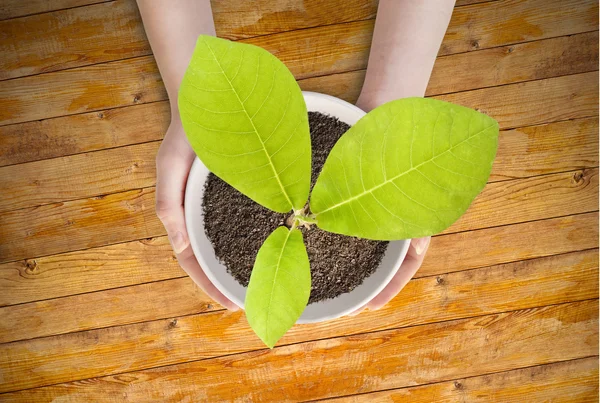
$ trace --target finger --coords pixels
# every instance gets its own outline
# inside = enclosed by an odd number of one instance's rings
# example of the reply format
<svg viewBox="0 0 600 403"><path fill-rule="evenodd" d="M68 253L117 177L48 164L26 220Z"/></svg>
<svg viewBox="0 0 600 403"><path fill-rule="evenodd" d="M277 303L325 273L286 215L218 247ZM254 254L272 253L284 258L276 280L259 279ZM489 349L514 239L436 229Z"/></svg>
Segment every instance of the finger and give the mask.
<svg viewBox="0 0 600 403"><path fill-rule="evenodd" d="M362 312L367 306L367 304L364 304L364 305L353 311L346 315L349 316L355 316Z"/></svg>
<svg viewBox="0 0 600 403"><path fill-rule="evenodd" d="M177 257L180 265L198 286L210 297L221 305L230 310L235 311L239 310L239 306L230 300L218 290L206 275L198 263L196 258L190 246L181 253Z"/></svg>
<svg viewBox="0 0 600 403"><path fill-rule="evenodd" d="M421 265L429 245L430 237L414 239L409 247L409 250L397 273L381 292L366 305L371 310L376 310L381 308L397 295L401 291L417 272Z"/></svg>
<svg viewBox="0 0 600 403"><path fill-rule="evenodd" d="M175 252L180 253L189 246L189 239L187 233L184 216L183 204L186 182L194 158L182 158L178 154L172 155L173 153L167 149L166 151L160 151L157 160L156 208L156 213L159 218L165 227L170 242Z"/></svg>

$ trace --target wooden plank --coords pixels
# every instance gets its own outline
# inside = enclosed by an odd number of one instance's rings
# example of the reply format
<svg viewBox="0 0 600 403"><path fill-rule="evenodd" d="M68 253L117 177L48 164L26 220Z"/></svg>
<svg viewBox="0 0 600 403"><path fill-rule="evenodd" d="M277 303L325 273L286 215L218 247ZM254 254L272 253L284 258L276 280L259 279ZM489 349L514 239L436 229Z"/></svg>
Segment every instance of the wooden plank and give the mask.
<svg viewBox="0 0 600 403"><path fill-rule="evenodd" d="M186 275L180 267L166 237L158 237L62 254L0 265L0 306L23 303L35 300L43 300L77 294L83 294L100 290L129 286L137 284L176 278Z"/></svg>
<svg viewBox="0 0 600 403"><path fill-rule="evenodd" d="M569 0L565 1L557 0L530 0L526 1L516 0L503 0L494 2L462 7L455 10L440 49L439 55L464 52L522 42L527 42L536 40L598 30L598 2L593 0Z"/></svg>
<svg viewBox="0 0 600 403"><path fill-rule="evenodd" d="M1 216L0 235L0 262L43 256L99 246L164 235L164 229L154 213L154 188L147 188L140 190L123 192L100 197L51 204L6 212ZM489 184L475 200L468 211L444 233L463 231L580 213L596 211L598 207L598 168L579 171L547 175L538 177L512 180Z"/></svg>
<svg viewBox="0 0 600 403"><path fill-rule="evenodd" d="M113 0L30 0L26 1L18 0L3 0L0 4L0 20L1 20L48 12L75 7L78 7Z"/></svg>
<svg viewBox="0 0 600 403"><path fill-rule="evenodd" d="M0 127L0 166L29 162L92 151L129 145L148 141L161 140L168 127L170 120L170 108L167 101L159 102L81 114ZM85 132L85 136L80 135Z"/></svg>
<svg viewBox="0 0 600 403"><path fill-rule="evenodd" d="M125 106L167 99L167 95L152 56L138 58L33 76L0 82L0 121L3 125L98 110L120 106Z"/></svg>
<svg viewBox="0 0 600 403"><path fill-rule="evenodd" d="M470 378L466 378L423 386L411 387L323 400L323 402L338 403L385 403L409 401L415 403L430 403L434 396L437 403L463 401L477 403L520 401L531 402L551 401L557 403L577 402L581 403L586 402L593 403L598 402L598 357L590 357L581 359L556 363L504 372Z"/></svg>
<svg viewBox="0 0 600 403"><path fill-rule="evenodd" d="M598 116L598 72L593 72L533 81L444 95L433 96L433 98L456 103L481 110L498 120L502 129L547 123L563 120L594 116ZM335 96L350 102L354 103L358 97L364 76L364 72L359 71L323 77L317 77L300 81L300 85L303 90L320 92Z"/></svg>
<svg viewBox="0 0 600 403"><path fill-rule="evenodd" d="M84 154L4 167L0 167L0 177L4 178L0 183L0 212L123 191L135 188L155 186L155 157L160 144L155 142ZM501 132L499 147L490 182L594 167L598 167L598 118L589 118ZM130 129L139 132L140 128L134 126Z"/></svg>
<svg viewBox="0 0 600 403"><path fill-rule="evenodd" d="M506 181L488 184L480 194L475 199L465 214L443 233L449 233L521 222L593 211L598 208L598 168L571 172L547 175L511 181Z"/></svg>
<svg viewBox="0 0 600 403"><path fill-rule="evenodd" d="M0 22L0 52L3 56L0 60L0 80L99 63L151 54L150 46L147 40L135 1L114 1L15 19Z"/></svg>
<svg viewBox="0 0 600 403"><path fill-rule="evenodd" d="M578 215L491 228L432 237L431 248L427 251L427 256L415 277L419 277L435 275L472 268L517 261L566 252L598 247L598 212Z"/></svg>
<svg viewBox="0 0 600 403"><path fill-rule="evenodd" d="M8 33L0 41L0 51L5 56L0 63L0 79L19 77L150 54L150 48L135 1L129 0L97 4L40 14L0 22L0 32ZM356 25L363 30L358 37L352 40L367 50L371 40L373 23L377 9L378 0L348 0L342 6L337 2L325 2L314 0L300 2L260 0L252 2L213 2L213 13L218 36L231 39L248 39L258 36L271 36L279 33L300 30L300 35L306 35L307 29L311 29L369 20L367 24ZM458 21L479 16L490 19L489 7L486 3L465 8L466 13L457 7ZM557 26L546 23L557 16L551 14L557 8L555 2L550 5L549 15L540 18L543 31L538 37L557 36L553 29ZM337 34L321 37L326 41L333 39L343 46L348 43ZM463 30L456 26L454 35L447 40L453 43ZM13 5L9 4L3 14L18 12ZM574 16L574 23L588 24ZM39 5L35 3L26 8L32 11ZM559 24L561 29L572 28L567 24ZM310 37L318 37L318 32L309 32ZM45 4L46 10L50 10L55 4ZM362 58L365 63L368 56L363 51ZM588 5L576 5L581 10ZM352 38L352 28L346 37ZM502 22L517 25L509 20ZM573 28L581 28L574 24Z"/></svg>
<svg viewBox="0 0 600 403"><path fill-rule="evenodd" d="M447 56L437 57L435 65L426 92L427 96L463 91L478 88L489 87L525 81L536 80L598 70L598 31L549 39L526 43L499 47L490 49Z"/></svg>
<svg viewBox="0 0 600 403"><path fill-rule="evenodd" d="M310 339L324 335L318 328L339 326L346 321L355 325L362 321L360 316L319 325L298 326L284 337L283 343L297 343L272 350L263 349L246 327L241 335L228 326L226 332L214 333L215 327L224 328L242 314L223 311L193 317L211 320L204 325L187 323L191 317L146 324L144 334L138 334L130 327L114 334L114 328L0 345L0 372L3 376L2 392L96 376L102 373L120 375L29 390L2 397L6 401L92 400L91 396L139 402L152 395L161 401L179 401L187 394L189 401L216 401L243 398L253 401L293 401L324 398L339 395L411 386L591 356L598 354L598 300L593 300L490 315L466 319L297 344L304 337ZM261 350L214 359L200 360L211 355L229 354L252 348ZM159 368L138 372L127 372L153 365L169 365ZM196 361L180 365L170 365L178 359ZM363 331L374 324L371 316L369 323L362 323Z"/></svg>
<svg viewBox="0 0 600 403"><path fill-rule="evenodd" d="M593 118L572 120L542 125L502 131L500 135L497 154L495 158L490 181L532 176L557 172L597 167L599 163L598 158L598 117Z"/></svg>
<svg viewBox="0 0 600 403"><path fill-rule="evenodd" d="M0 165L5 165L136 143L161 138L169 123L169 106L166 101L139 106L110 110L0 127ZM472 94L467 92L451 95L453 101L492 110L494 117L502 116L501 124L514 127L568 118L597 115L597 73L592 73L526 83L498 88L488 88ZM328 93L350 101L356 101L364 73L359 71L323 77L300 80L301 87L306 90ZM117 85L110 87L98 82L102 96L95 100L102 107L110 106L113 99L131 99L129 86L122 88ZM110 75L123 70L128 77L134 77L140 68L138 64L130 65L131 61L117 62L121 67L111 69ZM60 105L72 102L73 97L81 97L87 90L85 85L79 89L73 87L56 108L52 107L53 113L59 113ZM160 81L153 81L156 88L149 87L148 92L152 102L164 95ZM523 103L534 104L545 104L547 113L541 117L538 108L523 107ZM47 101L51 104L56 97L48 96ZM508 99L519 105L506 105ZM568 64L577 64L574 59L568 59ZM81 130L85 130L88 136L80 136ZM484 101L492 96L495 103ZM569 99L569 106L565 108L565 98ZM477 55L476 51L465 56ZM31 104L29 108L34 109L36 104ZM459 75L467 75L454 71Z"/></svg>
<svg viewBox="0 0 600 403"><path fill-rule="evenodd" d="M152 55L129 60L98 65L6 81L0 84L0 121L3 125L122 106L167 99ZM262 47L277 55L291 70L298 79L326 75L365 68L367 63L373 20L367 20L275 34L242 40ZM580 68L582 57L575 50L567 52L565 57L576 57L579 62L563 63L562 71L571 68ZM514 55L499 57L519 65L527 62L531 56L524 61L520 51ZM489 7L505 1L500 1L470 6L464 8ZM549 14L555 19L565 20L562 15ZM553 10L550 5L535 10ZM568 2L552 1L561 7ZM497 70L491 65L495 72L490 77L499 76ZM460 75L471 74L471 70L463 71ZM522 74L519 68L510 74ZM594 60L591 53L585 60ZM521 4L539 3L539 0ZM550 73L558 68L552 66ZM545 70L544 65L537 70ZM500 75L500 79L507 79Z"/></svg>
<svg viewBox="0 0 600 403"><path fill-rule="evenodd" d="M0 213L4 211L62 201L91 197L133 189L154 186L156 182L156 168L155 159L161 142L151 142L142 144L59 158L16 165L0 168L0 177L3 178L0 184Z"/></svg>
<svg viewBox="0 0 600 403"><path fill-rule="evenodd" d="M0 264L0 306L10 305L87 293L155 281L178 278L186 275L178 266L166 236L153 239L137 241L28 260ZM439 236L433 238L426 258L416 277L428 276L534 258L598 247L598 212L579 215Z"/></svg>
<svg viewBox="0 0 600 403"><path fill-rule="evenodd" d="M541 258L479 269L440 275L436 278L430 277L413 279L398 298L387 308L386 316L368 315L382 322L384 317L396 326L406 326L444 320L455 319L510 310L591 298L598 294L598 250L586 251ZM222 309L194 285L188 277L69 297L0 308L0 316L4 319L0 324L0 343L4 343L113 326L171 318Z"/></svg>
<svg viewBox="0 0 600 403"><path fill-rule="evenodd" d="M497 120L502 128L511 128L590 116L596 116L598 109L598 96L590 97L592 92L598 93L598 71L542 80L521 83L504 86L438 96L434 98L455 103L483 111ZM523 99L515 99L511 96L521 96Z"/></svg>
<svg viewBox="0 0 600 403"><path fill-rule="evenodd" d="M164 228L156 216L154 209L154 188L147 188L99 197L18 210L3 214L0 218L0 261L12 260L31 256L40 256L81 249L161 235L165 235Z"/></svg>

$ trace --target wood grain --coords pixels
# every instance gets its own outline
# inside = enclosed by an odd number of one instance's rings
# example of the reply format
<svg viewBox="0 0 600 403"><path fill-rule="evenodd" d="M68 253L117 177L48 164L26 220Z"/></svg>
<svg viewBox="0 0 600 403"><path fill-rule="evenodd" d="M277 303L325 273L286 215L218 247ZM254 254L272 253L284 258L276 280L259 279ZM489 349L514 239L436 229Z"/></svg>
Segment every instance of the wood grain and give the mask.
<svg viewBox="0 0 600 403"><path fill-rule="evenodd" d="M432 96L435 98L460 104L483 111L499 121L500 127L504 129L547 123L555 121L594 116L598 115L598 99L596 95L598 86L598 72L589 72L585 73L495 87L444 95ZM364 72L358 71L322 77L318 77L300 81L300 85L303 90L320 92L335 96L349 102L354 103L358 97L364 76Z"/></svg>
<svg viewBox="0 0 600 403"><path fill-rule="evenodd" d="M0 121L3 125L53 117L101 110L107 108L144 103L168 99L157 68L151 56L138 58L49 73L0 82Z"/></svg>
<svg viewBox="0 0 600 403"><path fill-rule="evenodd" d="M162 139L170 122L170 108L167 101L99 111L5 126L0 126L0 166L29 162L98 150L123 146ZM85 136L79 135L85 132Z"/></svg>
<svg viewBox="0 0 600 403"><path fill-rule="evenodd" d="M18 0L4 0L0 5L0 20L20 17L28 15L37 14L76 7L113 0L30 0L26 1Z"/></svg>
<svg viewBox="0 0 600 403"><path fill-rule="evenodd" d="M515 370L470 378L464 378L451 381L422 386L405 388L323 400L323 402L338 403L388 403L409 401L416 403L430 403L433 396L436 403L442 403L462 401L477 403L500 402L515 402L519 401L534 402L551 401L555 403L565 403L570 402L589 403L598 402L598 357L590 357L581 359Z"/></svg>
<svg viewBox="0 0 600 403"><path fill-rule="evenodd" d="M271 350L262 348L246 328L243 338L229 327L227 332L214 333L214 325L224 326L239 319L240 313L218 312L180 319L175 323L169 320L144 325L144 334L133 332L134 324L114 335L114 328L34 340L0 345L2 359L0 366L4 381L0 388L4 391L96 376L102 373L121 373L152 365L167 365L181 359L189 361L249 349L261 349L256 351L96 379L3 395L3 401L49 401L53 399L92 400L93 396L130 401L143 400L151 395L162 401L179 401L185 396L191 401L216 401L243 398L253 401L292 401L322 398L423 384L591 356L598 353L598 300L593 300L496 314L473 318L309 342L299 341L323 337L323 332L317 332L318 325L297 326L281 342L296 344ZM360 315L347 322L354 326L371 315ZM362 326L363 330L376 324L371 316ZM189 323L191 317L204 320L206 324ZM359 373L348 373L348 367L361 369ZM330 323L342 325L346 319ZM67 351L78 352L67 356Z"/></svg>
<svg viewBox="0 0 600 403"><path fill-rule="evenodd" d="M598 208L598 168L579 171L547 175L511 181L506 181L488 184L484 189L475 199L465 214L442 233L449 233L521 222L593 211Z"/></svg>
<svg viewBox="0 0 600 403"><path fill-rule="evenodd" d="M0 218L0 261L36 256L40 256L156 236L165 234L164 228L156 216L154 209L154 189L148 188L93 198L18 210L3 214Z"/></svg>
<svg viewBox="0 0 600 403"><path fill-rule="evenodd" d="M380 323L406 326L460 318L592 298L598 294L598 250L586 251L541 258L473 270L463 271L431 277L413 279L400 295L382 312L363 314ZM188 277L32 303L0 308L0 316L4 318L0 326L0 343L22 340L140 322L145 322L190 315L223 308L212 302ZM353 333L361 330L352 325L322 325ZM228 324L228 330L245 328L245 319L241 317L234 325ZM214 325L218 329L218 319ZM62 320L56 321L58 315Z"/></svg>
<svg viewBox="0 0 600 403"><path fill-rule="evenodd" d="M0 121L4 125L135 104L167 99L152 55L138 58L11 80L0 83ZM284 62L298 79L327 75L366 68L373 20L368 20L320 27L253 38L242 41L260 46L272 52ZM557 60L553 59L549 64L559 64L566 58L576 58L572 63L562 63L562 68L550 67L549 72L580 68L595 61L592 50L587 58L576 50L571 50ZM522 76L522 65L531 61L532 56L520 57L525 52L513 52L517 57L499 55L494 59L516 64L515 72L506 75ZM499 81L507 79L492 65L488 65L495 73L489 77L499 76ZM469 6L464 8L483 7L503 3L500 1ZM357 73L350 76L355 78L353 88L354 94L362 81L356 81ZM472 69L462 70L460 75L471 77ZM552 4L559 3L561 8L564 2L553 1ZM534 70L545 70L543 65ZM550 53L557 52L555 45ZM484 77L488 75L483 72L479 76ZM116 85L116 80L120 81L122 85ZM536 3L537 0L523 4ZM491 85L488 78L486 85Z"/></svg>
<svg viewBox="0 0 600 403"><path fill-rule="evenodd" d="M0 237L0 262L48 255L163 235L165 231L154 212L154 188L140 189L93 198L51 204L6 212L1 216ZM518 179L489 184L475 200L465 215L443 233L450 233L593 211L598 209L598 168L523 179ZM30 254L33 249L37 255Z"/></svg>
<svg viewBox="0 0 600 403"><path fill-rule="evenodd" d="M0 80L59 70L126 58L148 55L151 51L135 1L114 1L20 18L0 22L0 52L3 56L0 60Z"/></svg>
<svg viewBox="0 0 600 403"><path fill-rule="evenodd" d="M4 179L0 184L0 212L58 202L90 197L138 188L155 186L155 158L160 143L152 142L108 150L4 167L0 167L0 177ZM523 128L501 132L498 150L490 182L515 178L521 178L550 173L598 167L598 122L597 117ZM102 119L112 119L112 114ZM137 133L140 127L132 127Z"/></svg>
<svg viewBox="0 0 600 403"><path fill-rule="evenodd" d="M490 178L491 182L506 179L527 177L549 173L597 167L599 163L598 158L598 117L579 119L502 131L499 138L498 149Z"/></svg>
<svg viewBox="0 0 600 403"><path fill-rule="evenodd" d="M0 306L8 305L60 297L76 294L83 294L96 291L186 276L179 266L173 251L166 237L158 237L62 254L15 262L0 265Z"/></svg>
<svg viewBox="0 0 600 403"><path fill-rule="evenodd" d="M135 1L128 0L96 4L21 18L0 21L0 50L5 57L0 62L0 79L12 78L146 55L151 53ZM309 68L313 64L327 63L344 68L331 60L331 55L341 52L356 53L356 60L366 66L377 5L377 0L349 0L341 7L336 3L313 0L300 2L259 0L252 2L213 2L213 14L218 35L225 38L247 40L276 53L281 50L281 43L289 44L282 54L292 53L297 56L293 60ZM597 4L590 2L533 0L522 4L511 0L457 7L439 54L448 54L588 31L597 29ZM311 54L303 56L300 46L304 46L310 41ZM567 9L571 15L569 19L560 18ZM504 28L507 32L497 28L489 30L490 26Z"/></svg>
<svg viewBox="0 0 600 403"><path fill-rule="evenodd" d="M150 282L178 278L186 275L178 266L166 236L152 239L130 242L40 258L13 262L0 265L0 306L10 305L87 293ZM579 215L437 236L431 240L432 245L424 262L416 277L428 276L534 258L598 247L598 212Z"/></svg>
<svg viewBox="0 0 600 403"><path fill-rule="evenodd" d="M527 42L541 39L597 30L598 26L598 2L591 0L570 0L566 1L554 0L549 1L541 0L504 0L494 2L468 6L456 9L453 14L452 18L440 49L439 55L464 52L522 42Z"/></svg>
<svg viewBox="0 0 600 403"><path fill-rule="evenodd" d="M155 159L161 142L151 142L142 144L59 158L16 165L0 168L0 177L3 178L0 184L0 212L14 209L103 195L133 189L154 186L156 182Z"/></svg>
<svg viewBox="0 0 600 403"><path fill-rule="evenodd" d="M162 82L153 81L157 88L148 87L148 94L155 94L148 100L155 103L82 114L0 127L0 166L78 153L160 139L168 126L170 109L167 102L155 102L162 92ZM593 72L571 78L565 77L536 84L528 83L522 87L509 86L506 91L516 102L536 104L545 102L550 104L552 116L558 116L549 120L558 120L562 114L564 99L574 97L579 101L566 110L571 112L570 116L578 115L597 116L597 109L593 110L597 85ZM352 102L358 97L365 72L354 72L300 80L302 89L332 94ZM113 100L120 99L132 102L129 86L112 88L99 82L99 93L106 95L95 100L102 107L110 107ZM73 97L81 97L87 90L86 83L80 82L84 86L78 89L77 84L72 85L53 113L59 113L61 103L72 102ZM502 91L486 89L476 101L469 100L472 95L453 94L458 101L464 96L465 102L483 102L488 96L494 96L496 101L501 101ZM453 77L461 77L466 86L473 81L469 69L455 68L451 70ZM121 69L129 70L124 76L134 77L139 66L126 61L122 66L106 73L110 75ZM533 121L538 117L537 110L519 104L517 108L529 112L527 118L522 117L522 121ZM550 68L538 69L533 58L530 77L538 77L541 72L560 71ZM558 65L578 66L577 58L559 59ZM468 54L451 56L446 59L474 57L481 52L473 52ZM492 69L477 76L492 77L496 75ZM523 78L522 71L514 76L514 81ZM79 136L82 130L86 130L87 136ZM583 111L571 110L581 106ZM432 80L432 85L443 85ZM506 71L519 71L507 67ZM570 56L574 52L565 52ZM575 68L571 72L580 71ZM30 108L35 108L35 102ZM514 126L515 122L508 122Z"/></svg>

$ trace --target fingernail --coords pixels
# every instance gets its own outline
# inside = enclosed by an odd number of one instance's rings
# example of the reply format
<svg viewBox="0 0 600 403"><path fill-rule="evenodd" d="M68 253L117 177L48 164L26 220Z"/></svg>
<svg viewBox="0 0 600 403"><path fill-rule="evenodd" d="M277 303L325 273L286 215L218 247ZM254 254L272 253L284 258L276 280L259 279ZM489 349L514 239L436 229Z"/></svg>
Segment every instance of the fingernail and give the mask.
<svg viewBox="0 0 600 403"><path fill-rule="evenodd" d="M187 245L184 237L182 233L180 232L176 232L175 235L169 237L170 242L176 254L180 253L185 249Z"/></svg>
<svg viewBox="0 0 600 403"><path fill-rule="evenodd" d="M425 250L427 247L429 243L431 238L430 237L426 237L424 238L420 238L416 240L415 245L415 250L417 254L417 255L421 255Z"/></svg>

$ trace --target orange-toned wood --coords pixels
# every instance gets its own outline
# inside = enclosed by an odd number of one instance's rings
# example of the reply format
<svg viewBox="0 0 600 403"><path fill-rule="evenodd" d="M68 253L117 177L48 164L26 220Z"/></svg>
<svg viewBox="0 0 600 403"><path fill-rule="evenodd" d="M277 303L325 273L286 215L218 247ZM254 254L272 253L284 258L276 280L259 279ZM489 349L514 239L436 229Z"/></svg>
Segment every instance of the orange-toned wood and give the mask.
<svg viewBox="0 0 600 403"><path fill-rule="evenodd" d="M557 403L577 402L584 403L594 403L598 401L598 357L590 357L580 359L498 373L470 378L464 378L451 381L422 386L404 388L323 400L323 402L338 403L387 403L408 401L418 403L431 403L434 396L436 402L447 402L464 401L478 403L519 401L534 402L551 401Z"/></svg>
<svg viewBox="0 0 600 403"><path fill-rule="evenodd" d="M7 81L0 83L0 123L7 124L22 122L121 106L164 100L166 96L157 69L151 56L134 59ZM338 73L365 68L367 63L373 20L368 20L320 27L252 38L243 41L266 48L282 59L298 79ZM566 57L579 60L563 64L580 68L581 60L593 60L593 50L587 59L576 52L567 52ZM517 67L513 74L520 75L523 62L522 58L503 58L514 60ZM500 1L474 5L464 8L491 7L504 2ZM472 71L462 69L460 75L472 76ZM356 81L353 87L355 93L361 82ZM500 74L499 81L507 79ZM497 46L512 42L508 41L497 44ZM105 3L96 7L107 7ZM542 6L543 10L553 10ZM559 27L559 23L552 25Z"/></svg>
<svg viewBox="0 0 600 403"><path fill-rule="evenodd" d="M82 114L20 124L0 126L0 166L78 153L160 139L168 126L169 118L169 107L167 102L156 102L149 104ZM524 103L552 102L553 112L560 118L562 113L564 98L575 96L580 92L579 105L585 109L581 112L571 111L572 115L598 114L589 107L594 103L596 85L589 73L570 78L566 77L560 78L558 82L542 82L542 89L536 88L539 84L528 83L524 88L510 86L510 95ZM329 93L353 102L358 96L364 73L359 71L323 77L312 78L300 81L300 85L307 90ZM101 84L101 92L107 94L103 106L111 106L111 99L127 99L129 90L125 87L125 93L114 94L114 91L121 91L120 87L110 88ZM83 88L73 87L64 102L87 90ZM470 82L469 77L465 70L455 69L455 76L462 76L464 83ZM478 51L463 55L448 56L448 59L478 56ZM155 89L150 89L148 93L161 93L162 84L157 80ZM532 59L532 74L536 75L543 72L537 70L535 59ZM529 110L532 116L536 110L519 104L520 109ZM562 59L568 64L577 65L576 59ZM493 76L495 72L491 70L483 72L487 76ZM134 77L136 72L130 71L127 76ZM487 89L492 95L498 92L491 89ZM481 98L485 99L489 92L485 92ZM84 129L87 136L80 136ZM573 145L569 142L567 146L571 149ZM520 73L513 78L519 79ZM547 72L556 70L543 69ZM509 120L508 124L516 125Z"/></svg>
<svg viewBox="0 0 600 403"><path fill-rule="evenodd" d="M84 198L138 188L155 186L155 158L160 142L151 142L121 148L27 163L0 168L0 177L5 178L0 184L0 212L57 202ZM587 118L501 132L498 151L490 182L557 172L572 171L579 168L598 167L598 127L597 118ZM147 128L151 132L156 121L152 119L148 122L140 122L142 127L131 127L136 132Z"/></svg>
<svg viewBox="0 0 600 403"><path fill-rule="evenodd" d="M573 119L598 115L598 97L593 95L598 90L598 72L585 73L495 87L444 95L434 96L439 99L479 109L498 120L501 128L509 128L546 123L561 120ZM364 72L357 71L323 77L318 77L300 81L300 85L303 90L322 92L335 96L350 102L355 102L358 97Z"/></svg>
<svg viewBox="0 0 600 403"><path fill-rule="evenodd" d="M178 266L166 237L160 237L156 239L137 241L51 256L0 264L0 306L10 305L87 293L144 283L179 278L186 275ZM427 257L415 277L429 276L534 258L598 247L598 212L579 215L437 236L433 238Z"/></svg>
<svg viewBox="0 0 600 403"><path fill-rule="evenodd" d="M16 165L0 168L0 177L4 178L0 186L0 212L14 209L102 195L132 189L154 186L156 181L155 161L160 142L151 142L142 144L59 158Z"/></svg>
<svg viewBox="0 0 600 403"><path fill-rule="evenodd" d="M150 54L151 50L144 31L135 1L124 1L120 0L25 17L0 22L0 52L3 56L0 60L0 80L59 70L86 65Z"/></svg>
<svg viewBox="0 0 600 403"><path fill-rule="evenodd" d="M156 216L154 209L154 189L148 188L93 198L61 203L57 203L5 213L1 216L0 235L0 261L5 261L29 257L46 255L150 237L166 234L164 228Z"/></svg>
<svg viewBox="0 0 600 403"><path fill-rule="evenodd" d="M6 126L0 126L0 166L34 161L139 143L162 139L170 121L170 109L167 101L159 102L62 117Z"/></svg>
<svg viewBox="0 0 600 403"><path fill-rule="evenodd" d="M167 98L158 70L151 56L144 57L33 76L0 82L0 121L3 125L103 109L120 106L124 106L163 100Z"/></svg>
<svg viewBox="0 0 600 403"><path fill-rule="evenodd" d="M585 169L598 166L598 117L579 119L517 129L502 131L500 137L497 154L494 162L490 181L531 176L563 171L569 171L575 168Z"/></svg>
<svg viewBox="0 0 600 403"><path fill-rule="evenodd" d="M0 20L19 17L34 14L49 12L57 10L66 9L74 7L78 7L111 0L30 0L26 1L18 0L3 0L0 6Z"/></svg>
<svg viewBox="0 0 600 403"><path fill-rule="evenodd" d="M177 262L173 251L166 237L158 237L63 254L19 261L0 265L0 306L86 293L102 290L187 276Z"/></svg>
<svg viewBox="0 0 600 403"><path fill-rule="evenodd" d="M598 168L548 175L518 180L500 182L488 184L479 196L477 196L465 214L443 233L450 233L526 221L586 212L597 210L598 206Z"/></svg>
<svg viewBox="0 0 600 403"><path fill-rule="evenodd" d="M593 0L569 0L565 1L555 0L530 0L526 1L516 0L502 0L459 8L455 10L440 50L439 55L471 51L515 43L532 41L541 39L597 30L598 26L598 2Z"/></svg>
<svg viewBox="0 0 600 403"><path fill-rule="evenodd" d="M4 382L0 387L5 391L107 373L127 372L143 366L167 364L182 359L195 362L91 380L28 390L3 397L5 401L49 401L53 399L92 400L94 396L138 402L152 395L161 401L180 401L184 395L192 401L217 401L238 398L253 401L291 401L315 399L423 384L597 355L598 344L598 300L592 300L496 314L473 318L290 345L270 351L249 337L241 337L228 325L239 320L240 313L230 314L222 311L173 321L167 320L124 328L110 328L97 331L6 344L0 347L3 356L10 359L0 362ZM324 325L297 326L280 343L285 344L324 336ZM327 330L345 323L361 324L360 331L378 325L372 314L364 314L353 318L331 322ZM215 355L235 353L240 350L261 349L257 351L208 360L197 360ZM146 326L142 335L132 332L133 327ZM194 318L204 319L205 325L190 322ZM215 322L228 331L216 332ZM123 337L118 348L111 344ZM68 355L67 350L79 353Z"/></svg>
<svg viewBox="0 0 600 403"><path fill-rule="evenodd" d="M0 80L150 54L150 47L146 39L136 3L132 0L118 0L20 18L0 21L0 32L8 33L0 41L0 51L4 56L0 62ZM213 14L219 36L232 39L246 38L297 65L296 70L302 70L301 65L310 70L296 76L303 77L313 69L312 64L328 64L338 72L345 66L333 60L335 54L350 53L365 67L377 5L377 0L349 0L342 6L335 2L309 1L299 2L262 0L257 2L213 2ZM448 54L588 31L597 29L597 2L533 0L520 4L512 0L504 0L456 8L440 54ZM310 54L304 54L297 44L309 44ZM288 42L287 50L281 50L281 42ZM568 10L570 18L559 18ZM275 34L288 31L285 36ZM254 41L249 38L262 35Z"/></svg>
<svg viewBox="0 0 600 403"><path fill-rule="evenodd" d="M154 212L154 188L146 188L89 199L70 201L11 211L3 214L0 229L0 262L42 256L162 235L166 233ZM449 233L593 211L598 210L598 168L488 184L475 200L465 215L443 233ZM36 255L32 256L30 250L36 251Z"/></svg>
<svg viewBox="0 0 600 403"><path fill-rule="evenodd" d="M363 313L381 325L405 326L493 313L592 298L598 295L598 250L585 251L535 259L474 270L463 271L431 277L414 278L397 298L382 312ZM195 314L223 308L212 302L188 277L32 303L0 308L0 316L4 318L0 326L0 343L8 342L145 321L151 321ZM227 322L228 330L222 329L223 333L239 328L238 338L254 338L250 331L244 333L245 319L241 316L234 326ZM346 323L320 325L315 331L323 327L337 327L338 331L351 333L360 332L359 328ZM218 318L211 317L216 330L220 326ZM326 337L334 333L324 330ZM60 321L54 320L58 316L62 317ZM370 326L363 331L374 329ZM141 338L144 332L139 330Z"/></svg>

